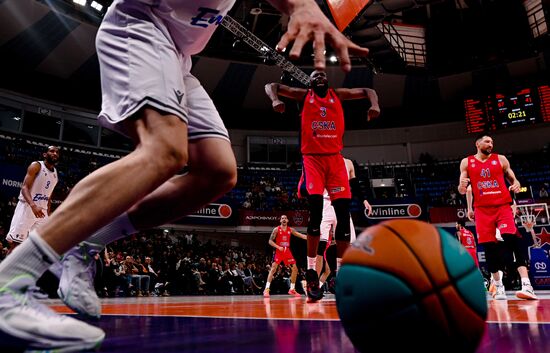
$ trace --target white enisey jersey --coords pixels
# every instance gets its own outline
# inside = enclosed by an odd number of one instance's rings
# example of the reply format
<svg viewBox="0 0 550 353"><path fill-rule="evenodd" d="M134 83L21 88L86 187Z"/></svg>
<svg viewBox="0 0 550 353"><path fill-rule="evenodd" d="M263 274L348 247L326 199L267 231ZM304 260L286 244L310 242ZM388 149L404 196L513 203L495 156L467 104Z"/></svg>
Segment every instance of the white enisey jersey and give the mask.
<svg viewBox="0 0 550 353"><path fill-rule="evenodd" d="M36 177L30 191L33 202L37 205L43 209L48 210L48 202L51 195L58 181L57 169L50 171L45 165L43 161L37 161L40 165L40 170L36 176ZM19 200L26 203L21 191L19 195Z"/></svg>
<svg viewBox="0 0 550 353"><path fill-rule="evenodd" d="M331 202L330 198L330 195L329 195L327 190L325 189L323 194L323 198L325 203L328 202L329 206ZM349 180L350 173L350 169L348 165L348 163L345 163L348 179Z"/></svg>
<svg viewBox="0 0 550 353"><path fill-rule="evenodd" d="M124 3L129 5L137 1L151 6L153 12L164 24L170 33L171 38L180 52L187 55L193 55L202 51L228 11L233 7L235 0L202 0L198 1L190 0L118 0L114 3Z"/></svg>

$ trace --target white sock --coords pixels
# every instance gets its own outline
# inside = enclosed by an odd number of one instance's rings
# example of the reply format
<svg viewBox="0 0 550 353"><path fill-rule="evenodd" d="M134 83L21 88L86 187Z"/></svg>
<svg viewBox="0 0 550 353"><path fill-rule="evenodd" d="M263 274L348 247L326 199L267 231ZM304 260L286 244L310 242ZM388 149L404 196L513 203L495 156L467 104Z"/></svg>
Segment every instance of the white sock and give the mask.
<svg viewBox="0 0 550 353"><path fill-rule="evenodd" d="M324 284L324 282L320 281L319 282L319 288L322 288Z"/></svg>
<svg viewBox="0 0 550 353"><path fill-rule="evenodd" d="M294 290L295 288L295 283L291 283L290 286L290 290Z"/></svg>
<svg viewBox="0 0 550 353"><path fill-rule="evenodd" d="M503 271L500 271L499 269L498 273L501 280L502 282L503 275ZM491 278L494 282L494 276L495 275L491 274Z"/></svg>
<svg viewBox="0 0 550 353"><path fill-rule="evenodd" d="M270 287L270 282L266 282L266 288L264 289L269 289Z"/></svg>
<svg viewBox="0 0 550 353"><path fill-rule="evenodd" d="M521 281L522 286L531 286L531 283L529 278L527 277L523 277L522 276Z"/></svg>
<svg viewBox="0 0 550 353"><path fill-rule="evenodd" d="M87 239L86 241L94 244L98 244L104 247L110 243L114 241L128 236L137 233L137 231L130 221L126 212L116 218L110 223L100 229Z"/></svg>
<svg viewBox="0 0 550 353"><path fill-rule="evenodd" d="M16 277L25 275L32 277L35 281L39 279L46 270L52 265L60 260L60 255L58 254L33 230L29 234L28 239L20 245L8 256L0 263L0 288L12 280Z"/></svg>
<svg viewBox="0 0 550 353"><path fill-rule="evenodd" d="M57 262L53 264L47 269L51 272L59 279L61 278L63 268L61 262Z"/></svg>
<svg viewBox="0 0 550 353"><path fill-rule="evenodd" d="M342 258L337 258L337 267L336 265L337 269L336 271L337 273L340 269L342 261Z"/></svg>
<svg viewBox="0 0 550 353"><path fill-rule="evenodd" d="M503 284L502 279L494 282L495 286L503 286Z"/></svg>
<svg viewBox="0 0 550 353"><path fill-rule="evenodd" d="M311 269L315 270L316 268L316 257L311 257L307 256L307 268L308 270Z"/></svg>

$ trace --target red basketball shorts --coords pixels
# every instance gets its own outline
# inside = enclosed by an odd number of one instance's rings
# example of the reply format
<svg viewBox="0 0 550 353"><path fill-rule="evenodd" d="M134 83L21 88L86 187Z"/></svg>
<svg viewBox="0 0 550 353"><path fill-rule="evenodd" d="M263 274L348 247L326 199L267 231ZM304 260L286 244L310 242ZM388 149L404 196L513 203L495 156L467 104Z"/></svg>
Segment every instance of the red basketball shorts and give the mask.
<svg viewBox="0 0 550 353"><path fill-rule="evenodd" d="M476 207L474 211L475 215L476 232L477 232L479 243L492 242L496 242L496 231L498 227L501 234L515 234L517 229L515 225L514 216L510 205L506 204L500 206L490 207Z"/></svg>
<svg viewBox="0 0 550 353"><path fill-rule="evenodd" d="M283 251L276 250L273 261L278 264L282 262L287 265L291 265L296 263L296 262L290 250L290 248L286 247L285 246Z"/></svg>
<svg viewBox="0 0 550 353"><path fill-rule="evenodd" d="M342 198L351 198L351 193L349 183L349 177L342 154L333 154L329 155L303 155L303 170L301 179L299 185L299 194L302 198L308 195L323 195L325 188L328 192L331 200Z"/></svg>

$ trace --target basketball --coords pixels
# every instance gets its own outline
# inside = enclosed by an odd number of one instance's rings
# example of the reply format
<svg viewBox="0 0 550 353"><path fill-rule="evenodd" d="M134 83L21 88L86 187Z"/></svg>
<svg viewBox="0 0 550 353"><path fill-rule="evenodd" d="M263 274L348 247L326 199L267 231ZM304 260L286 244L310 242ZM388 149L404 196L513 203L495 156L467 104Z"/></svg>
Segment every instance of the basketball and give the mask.
<svg viewBox="0 0 550 353"><path fill-rule="evenodd" d="M486 293L482 277L470 255L454 236L428 223L414 220L390 220L365 229L346 252L336 282L336 301L339 317L347 335L359 352L392 352L402 350L428 352L475 352L485 330L487 311Z"/></svg>

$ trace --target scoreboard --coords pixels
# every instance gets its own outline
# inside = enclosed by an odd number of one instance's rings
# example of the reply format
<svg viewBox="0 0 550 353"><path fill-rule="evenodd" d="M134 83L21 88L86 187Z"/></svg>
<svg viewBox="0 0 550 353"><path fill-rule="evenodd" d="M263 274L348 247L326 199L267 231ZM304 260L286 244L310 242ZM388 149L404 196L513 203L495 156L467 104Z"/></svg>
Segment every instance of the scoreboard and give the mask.
<svg viewBox="0 0 550 353"><path fill-rule="evenodd" d="M543 122L550 122L550 85L542 85L540 86L524 88L509 92L499 92L489 95L477 97L470 97L464 100L466 124L467 126L467 132L472 134L498 130L511 127L528 125Z"/></svg>

